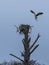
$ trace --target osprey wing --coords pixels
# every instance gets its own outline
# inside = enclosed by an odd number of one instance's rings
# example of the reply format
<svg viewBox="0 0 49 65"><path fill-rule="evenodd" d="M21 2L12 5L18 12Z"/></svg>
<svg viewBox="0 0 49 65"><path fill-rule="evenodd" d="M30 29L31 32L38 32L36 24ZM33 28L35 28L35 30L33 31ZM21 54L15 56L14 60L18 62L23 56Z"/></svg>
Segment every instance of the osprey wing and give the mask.
<svg viewBox="0 0 49 65"><path fill-rule="evenodd" d="M44 12L40 12L35 15L37 16L44 14L42 13Z"/></svg>
<svg viewBox="0 0 49 65"><path fill-rule="evenodd" d="M29 11L34 14L36 13L32 10Z"/></svg>

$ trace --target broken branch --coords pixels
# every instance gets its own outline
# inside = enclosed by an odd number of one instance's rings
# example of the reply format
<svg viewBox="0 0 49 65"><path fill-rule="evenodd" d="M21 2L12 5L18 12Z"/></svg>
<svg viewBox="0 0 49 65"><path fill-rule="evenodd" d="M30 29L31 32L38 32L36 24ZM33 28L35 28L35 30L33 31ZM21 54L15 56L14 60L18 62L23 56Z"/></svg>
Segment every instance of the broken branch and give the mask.
<svg viewBox="0 0 49 65"><path fill-rule="evenodd" d="M8 54L18 59L23 62L25 62L23 60L16 56L12 54Z"/></svg>
<svg viewBox="0 0 49 65"><path fill-rule="evenodd" d="M30 53L29 55L32 54L39 45L40 44L36 45Z"/></svg>
<svg viewBox="0 0 49 65"><path fill-rule="evenodd" d="M38 35L36 39L31 46L30 49L33 47L39 38L40 36L38 32Z"/></svg>

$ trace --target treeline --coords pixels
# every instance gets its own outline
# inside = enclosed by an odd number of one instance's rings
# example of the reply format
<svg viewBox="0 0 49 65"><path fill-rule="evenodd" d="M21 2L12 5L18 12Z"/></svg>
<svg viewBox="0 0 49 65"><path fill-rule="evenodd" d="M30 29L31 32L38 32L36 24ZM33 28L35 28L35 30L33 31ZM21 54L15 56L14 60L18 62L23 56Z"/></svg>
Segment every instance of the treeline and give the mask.
<svg viewBox="0 0 49 65"><path fill-rule="evenodd" d="M1 65L25 65L21 62L15 61L7 62L6 61L0 64ZM28 63L31 65L44 65L46 64L41 64L35 61L32 60Z"/></svg>

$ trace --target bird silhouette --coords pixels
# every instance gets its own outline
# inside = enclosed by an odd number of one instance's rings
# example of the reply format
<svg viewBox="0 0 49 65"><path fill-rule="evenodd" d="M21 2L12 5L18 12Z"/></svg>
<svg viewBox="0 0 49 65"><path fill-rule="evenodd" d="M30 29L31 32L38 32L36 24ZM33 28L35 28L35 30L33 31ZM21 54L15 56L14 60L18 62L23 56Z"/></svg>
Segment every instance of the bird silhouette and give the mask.
<svg viewBox="0 0 49 65"><path fill-rule="evenodd" d="M30 10L30 12L34 14L35 18L36 21L38 17L38 16L43 14L43 12L40 12L36 14L33 10Z"/></svg>

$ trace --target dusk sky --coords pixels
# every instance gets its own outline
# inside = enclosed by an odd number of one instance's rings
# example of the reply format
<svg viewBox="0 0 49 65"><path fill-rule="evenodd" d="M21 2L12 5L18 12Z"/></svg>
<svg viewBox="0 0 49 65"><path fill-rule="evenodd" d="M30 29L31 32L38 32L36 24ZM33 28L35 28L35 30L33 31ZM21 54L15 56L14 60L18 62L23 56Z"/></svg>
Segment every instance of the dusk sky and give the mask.
<svg viewBox="0 0 49 65"><path fill-rule="evenodd" d="M34 28L33 26L32 31L30 35L32 39L31 38L31 43L33 43L33 42L37 36L39 32L40 34L40 38L36 44L39 44L39 46L34 52L31 56L31 59L38 60L36 61L42 64L49 65L49 28L48 30L49 26L49 1L47 0L0 0L0 63L4 62L5 61L17 60L18 62L18 60L8 54L12 53L15 54L15 55L20 57L21 58L22 58L20 52L21 51L23 51L23 45L21 40L23 39L23 35L21 35L18 33L16 33L16 27L15 29L14 25L19 26L21 24L28 24L32 26L33 24ZM39 15L37 22L34 18L34 15L29 11L32 10L36 12L36 13L39 12L43 12L44 14L40 16Z"/></svg>

